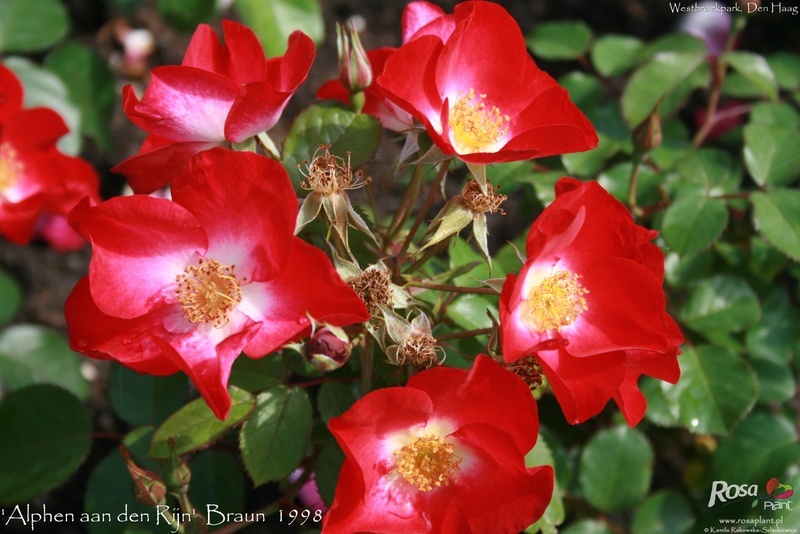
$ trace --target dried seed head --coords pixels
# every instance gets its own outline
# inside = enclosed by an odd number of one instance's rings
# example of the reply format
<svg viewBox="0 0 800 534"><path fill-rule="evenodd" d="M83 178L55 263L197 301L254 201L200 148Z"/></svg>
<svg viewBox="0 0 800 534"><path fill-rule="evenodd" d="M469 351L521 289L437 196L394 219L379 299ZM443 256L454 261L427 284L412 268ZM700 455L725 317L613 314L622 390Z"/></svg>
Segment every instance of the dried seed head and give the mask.
<svg viewBox="0 0 800 534"><path fill-rule="evenodd" d="M308 179L301 182L301 187L307 190L315 191L325 195L329 195L343 190L360 188L370 182L371 178L363 178L363 174L359 171L354 174L350 164L350 152L347 153L347 161L330 153L330 144L322 144L315 152L311 162L305 161L306 173L302 171L302 166L298 163L298 169ZM318 153L324 151L323 155Z"/></svg>
<svg viewBox="0 0 800 534"><path fill-rule="evenodd" d="M518 376L534 391L541 386L543 377L541 368L534 355L518 360L512 363L505 364L505 368Z"/></svg>
<svg viewBox="0 0 800 534"><path fill-rule="evenodd" d="M483 192L478 182L474 180L469 180L464 187L461 195L467 207L474 212L481 213L489 212L491 213L498 212L503 215L506 213L499 206L508 198L507 195L499 195L495 193L499 186L493 187L487 180L487 193Z"/></svg>
<svg viewBox="0 0 800 534"><path fill-rule="evenodd" d="M349 280L348 283L362 300L366 305L371 317L376 317L380 312L380 306L392 307L392 296L390 288L390 279L388 273L380 269L367 269L359 275Z"/></svg>
<svg viewBox="0 0 800 534"><path fill-rule="evenodd" d="M408 336L401 344L397 352L397 363L400 365L410 364L430 368L440 363L439 355L444 356L444 350L431 335L424 333L415 333Z"/></svg>

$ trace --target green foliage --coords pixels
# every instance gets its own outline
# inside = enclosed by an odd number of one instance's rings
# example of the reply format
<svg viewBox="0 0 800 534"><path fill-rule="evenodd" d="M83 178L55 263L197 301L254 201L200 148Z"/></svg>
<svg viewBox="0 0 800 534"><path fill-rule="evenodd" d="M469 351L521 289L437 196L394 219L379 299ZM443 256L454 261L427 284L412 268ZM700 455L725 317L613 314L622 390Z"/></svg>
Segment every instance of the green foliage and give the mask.
<svg viewBox="0 0 800 534"><path fill-rule="evenodd" d="M637 38L623 35L609 34L596 40L591 52L592 62L599 73L608 77L621 75L628 71L635 66L642 49L642 42Z"/></svg>
<svg viewBox="0 0 800 534"><path fill-rule="evenodd" d="M800 144L800 131L776 125L755 123L747 126L744 130L745 141L744 158L747 169L760 186L785 186L795 181L800 175L800 155L796 147Z"/></svg>
<svg viewBox="0 0 800 534"><path fill-rule="evenodd" d="M4 0L0 5L0 52L32 52L42 50L56 43L65 36L69 28L68 12L63 4L58 0Z"/></svg>
<svg viewBox="0 0 800 534"><path fill-rule="evenodd" d="M185 375L179 374L163 377L140 374L119 365L113 365L110 372L108 385L109 393L109 399L115 411L120 417L133 426L148 425L158 425L184 404L187 394L187 379Z"/></svg>
<svg viewBox="0 0 800 534"><path fill-rule="evenodd" d="M698 332L734 332L743 330L758 320L761 315L761 311L757 296L745 281L736 277L725 275L717 275L700 282L693 288L686 302L679 312L681 318L688 327Z"/></svg>
<svg viewBox="0 0 800 534"><path fill-rule="evenodd" d="M800 191L792 189L777 189L767 192L755 192L751 198L754 208L754 222L764 237L778 249L795 260L800 262Z"/></svg>
<svg viewBox="0 0 800 534"><path fill-rule="evenodd" d="M320 389L317 396L317 407L323 422L327 424L330 418L338 416L344 413L356 400L355 396L350 388L342 384L331 382L326 382Z"/></svg>
<svg viewBox="0 0 800 534"><path fill-rule="evenodd" d="M7 395L0 403L0 461L0 504L22 503L60 485L75 471L89 451L91 444L91 424L88 413L82 402L72 394L58 387L50 385L33 385Z"/></svg>
<svg viewBox="0 0 800 534"><path fill-rule="evenodd" d="M691 532L695 521L690 505L682 495L675 491L661 491L653 494L640 504L634 512L631 527L632 534L681 534Z"/></svg>
<svg viewBox="0 0 800 534"><path fill-rule="evenodd" d="M583 21L559 21L542 24L536 27L526 41L536 56L549 60L565 60L576 59L582 56L588 51L593 35L591 30Z"/></svg>
<svg viewBox="0 0 800 534"><path fill-rule="evenodd" d="M687 196L679 199L668 207L664 215L662 230L665 240L672 250L681 255L697 253L708 248L719 239L728 222L728 211L724 201L717 200L702 196Z"/></svg>
<svg viewBox="0 0 800 534"><path fill-rule="evenodd" d="M3 304L0 307L0 325L4 324L13 319L20 309L22 301L22 292L18 282L15 278L4 270L0 268L0 300Z"/></svg>
<svg viewBox="0 0 800 534"><path fill-rule="evenodd" d="M215 0L158 0L157 7L161 16L167 23L184 32L192 32L198 24L208 21L214 12L216 4Z"/></svg>
<svg viewBox="0 0 800 534"><path fill-rule="evenodd" d="M235 0L235 7L245 24L252 28L260 40L268 57L282 56L286 50L289 35L296 30L303 31L316 42L321 42L324 35L324 26L319 0L272 0L265 2L258 0Z"/></svg>

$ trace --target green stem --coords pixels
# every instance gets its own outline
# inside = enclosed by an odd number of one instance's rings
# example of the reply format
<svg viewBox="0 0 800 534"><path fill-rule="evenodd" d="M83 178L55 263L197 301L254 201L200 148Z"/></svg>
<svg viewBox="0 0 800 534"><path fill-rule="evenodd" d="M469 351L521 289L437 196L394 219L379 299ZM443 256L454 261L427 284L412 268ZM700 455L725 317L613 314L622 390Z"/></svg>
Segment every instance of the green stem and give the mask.
<svg viewBox="0 0 800 534"><path fill-rule="evenodd" d="M404 275L415 271L423 265L432 257L439 253L446 245L450 238L448 237L440 242L428 248L426 252L417 260L409 267L404 271Z"/></svg>
<svg viewBox="0 0 800 534"><path fill-rule="evenodd" d="M493 331L494 327L488 327L486 328L478 329L447 334L440 336L436 336L437 341L442 342L458 339L473 337L481 335L489 334Z"/></svg>
<svg viewBox="0 0 800 534"><path fill-rule="evenodd" d="M423 181L425 166L421 165L417 165L411 179L398 208L395 212L387 233L386 240L387 247L391 240L407 220L412 210L419 193Z"/></svg>
<svg viewBox="0 0 800 534"><path fill-rule="evenodd" d="M410 282L406 285L440 291L444 291L458 293L485 294L490 295L496 295L500 294L494 289L489 287L467 287L448 285L426 283L424 282Z"/></svg>
<svg viewBox="0 0 800 534"><path fill-rule="evenodd" d="M369 392L371 388L371 383L373 370L374 356L374 346L372 336L366 335L364 341L364 347L361 354L362 393L361 391L362 396Z"/></svg>
<svg viewBox="0 0 800 534"><path fill-rule="evenodd" d="M642 156L635 156L634 164L632 169L628 193L628 204L633 213L638 217L642 215L641 209L637 206L637 190L640 167L642 162Z"/></svg>

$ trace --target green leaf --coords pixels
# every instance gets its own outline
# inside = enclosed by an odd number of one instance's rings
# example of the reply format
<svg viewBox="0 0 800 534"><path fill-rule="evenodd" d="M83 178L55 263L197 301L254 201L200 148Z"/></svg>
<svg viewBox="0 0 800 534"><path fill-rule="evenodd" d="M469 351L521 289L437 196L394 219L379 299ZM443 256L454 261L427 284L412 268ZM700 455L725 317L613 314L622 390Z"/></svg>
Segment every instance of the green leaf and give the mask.
<svg viewBox="0 0 800 534"><path fill-rule="evenodd" d="M568 60L581 58L588 51L593 35L588 25L582 21L557 21L538 25L526 40L528 45L537 57L549 60Z"/></svg>
<svg viewBox="0 0 800 534"><path fill-rule="evenodd" d="M298 115L291 127L284 144L283 163L297 184L303 178L296 166L305 160L310 160L321 144L331 144L330 153L346 159L349 150L351 166L356 168L364 164L376 150L381 138L381 126L378 120L368 115L358 115L333 103L324 103L310 106Z"/></svg>
<svg viewBox="0 0 800 534"><path fill-rule="evenodd" d="M747 351L751 357L767 359L778 364L789 364L796 355L800 354L800 331L797 327L800 322L800 311L789 303L789 299L784 289L776 285L770 288L763 297L763 306L764 312L761 320L747 331L745 339Z"/></svg>
<svg viewBox="0 0 800 534"><path fill-rule="evenodd" d="M594 44L591 54L592 62L599 73L607 77L611 77L623 74L635 66L643 45L641 41L634 37L624 35L608 34L598 39Z"/></svg>
<svg viewBox="0 0 800 534"><path fill-rule="evenodd" d="M789 401L795 395L796 387L796 382L791 369L788 363L776 362L770 359L752 357L750 362L758 378L759 388L759 394L758 401L762 403L781 403Z"/></svg>
<svg viewBox="0 0 800 534"><path fill-rule="evenodd" d="M566 528L559 531L562 534L614 534L612 530L604 523L598 520L590 519L583 519L570 525Z"/></svg>
<svg viewBox="0 0 800 534"><path fill-rule="evenodd" d="M487 314L487 311L491 312L494 317L498 317L498 312L494 303L489 299L480 295L465 295L456 299L447 309L447 316L455 322L460 327L465 330L485 328L492 326L491 322Z"/></svg>
<svg viewBox="0 0 800 534"><path fill-rule="evenodd" d="M77 43L73 42L60 47L49 54L45 62L47 68L58 75L67 87L70 101L78 107L82 116L81 132L95 140L102 151L107 153L112 147L110 125L117 98L114 82L106 61L96 52Z"/></svg>
<svg viewBox="0 0 800 534"><path fill-rule="evenodd" d="M60 138L57 143L57 147L63 152L70 155L77 155L81 149L81 115L79 110L70 100L67 87L57 75L44 68L40 67L29 60L17 57L4 59L5 66L11 69L21 81L24 91L24 100L23 104L24 108L41 107L47 107L56 112L64 121L69 128L69 132Z"/></svg>
<svg viewBox="0 0 800 534"><path fill-rule="evenodd" d="M584 152L570 154L566 154L561 156L562 163L570 175L575 175L588 177L595 176L604 166L606 161L619 152L620 146L618 142L601 134L598 135L599 143L596 149Z"/></svg>
<svg viewBox="0 0 800 534"><path fill-rule="evenodd" d="M184 374L176 374L169 376L160 376L144 375L114 363L111 368L108 381L109 399L114 410L121 418L133 426L150 425L158 425L184 404L188 390L188 382Z"/></svg>
<svg viewBox="0 0 800 534"><path fill-rule="evenodd" d="M744 130L745 144L744 149L744 156L746 167L757 183L762 186L771 185L776 186L789 184L796 180L800 174L800 153L797 149L800 144L800 131L772 125L758 124L749 124Z"/></svg>
<svg viewBox="0 0 800 534"><path fill-rule="evenodd" d="M25 502L63 483L81 464L89 451L91 443L91 423L86 408L74 395L58 387L49 385L35 385L10 393L0 404L0 474L0 504Z"/></svg>
<svg viewBox="0 0 800 534"><path fill-rule="evenodd" d="M265 357L256 359L245 357L236 358L231 373L230 384L246 390L252 393L256 393L282 383L286 376L286 370L282 357L269 355Z"/></svg>
<svg viewBox="0 0 800 534"><path fill-rule="evenodd" d="M169 438L173 439L175 443L175 452L180 455L192 451L208 447L230 429L239 424L252 412L255 405L255 399L246 391L231 386L228 390L231 397L231 406L229 414L226 420L222 421L217 418L202 398L192 401L168 418L157 430L150 445L149 456L159 459L165 459L170 456Z"/></svg>
<svg viewBox="0 0 800 534"><path fill-rule="evenodd" d="M726 275L716 275L702 281L693 288L688 299L680 311L680 317L687 326L698 332L710 331L731 332L740 331L754 323L760 318L761 311L757 297L745 281L738 278Z"/></svg>
<svg viewBox="0 0 800 534"><path fill-rule="evenodd" d="M81 372L82 357L71 351L65 339L55 332L37 325L17 324L0 332L0 383L9 390L19 389L28 385L46 383L61 386L82 399L87 399L89 391L89 383Z"/></svg>
<svg viewBox="0 0 800 534"><path fill-rule="evenodd" d="M631 524L631 530L633 534L681 534L690 532L695 522L695 518L692 512L691 506L684 496L676 491L660 491L652 495L635 509Z"/></svg>
<svg viewBox="0 0 800 534"><path fill-rule="evenodd" d="M773 72L779 86L783 89L792 91L800 89L800 56L787 52L782 51L769 55L766 59L769 66Z"/></svg>
<svg viewBox="0 0 800 534"><path fill-rule="evenodd" d="M681 377L677 385L661 384L667 400L677 412L678 418L691 432L703 434L728 434L752 407L758 397L758 383L754 372L744 359L730 351L714 346L702 345L697 347L685 346L678 360L681 370Z"/></svg>
<svg viewBox="0 0 800 534"><path fill-rule="evenodd" d="M3 302L0 306L0 325L7 323L13 319L20 310L22 299L22 291L17 280L3 269L0 269L0 302ZM0 372L0 378L4 374Z"/></svg>
<svg viewBox="0 0 800 534"><path fill-rule="evenodd" d="M244 509L244 500L245 482L240 463L234 455L227 451L210 449L202 452L192 459L190 466L191 472L191 481L188 494L193 506L204 515L208 505L217 505L216 510L221 513L240 512ZM206 519L215 519L215 523L223 524L219 515L215 514Z"/></svg>
<svg viewBox="0 0 800 534"><path fill-rule="evenodd" d="M727 225L728 219L728 210L724 201L701 196L689 196L678 199L669 206L664 215L662 226L663 237L667 244L676 252L681 255L697 253L708 248L718 240Z"/></svg>
<svg viewBox="0 0 800 534"><path fill-rule="evenodd" d="M721 440L714 459L714 468L719 476L730 483L749 484L765 481L772 477L780 477L790 465L795 464L800 456L800 446L796 430L790 421L780 415L753 413L744 420L730 437Z"/></svg>
<svg viewBox="0 0 800 534"><path fill-rule="evenodd" d="M604 97L604 90L602 86L595 77L580 71L572 71L558 79L559 84L567 90L573 103L585 112L592 110L599 104Z"/></svg>
<svg viewBox="0 0 800 534"><path fill-rule="evenodd" d="M624 91L622 98L622 107L623 115L629 125L635 126L642 122L653 110L659 102L663 98L676 88L680 83L688 79L698 69L705 59L705 55L701 53L688 53L664 52L657 55L634 73Z"/></svg>
<svg viewBox="0 0 800 534"><path fill-rule="evenodd" d="M557 481L555 481L551 500L541 518L524 531L527 533L535 533L540 531L544 534L556 534L558 530L557 526L563 523L565 515L562 493ZM525 463L526 467L535 467L544 465L548 465L555 468L555 461L552 453L541 433L538 438L535 446L525 457Z"/></svg>
<svg viewBox="0 0 800 534"><path fill-rule="evenodd" d="M796 129L800 128L800 114L789 104L785 102L772 103L766 102L759 102L752 106L750 110L750 119L752 123L761 124L768 126L776 126L791 129Z"/></svg>
<svg viewBox="0 0 800 534"><path fill-rule="evenodd" d="M177 29L184 32L192 32L198 24L209 21L214 13L216 2L215 0L158 0L157 4L159 13L165 22Z"/></svg>
<svg viewBox="0 0 800 534"><path fill-rule="evenodd" d="M305 391L297 387L291 388L281 385L266 390L257 397L256 406L251 417L243 426L240 436L239 444L246 469L256 486L287 476L295 469L305 455L312 424L312 407Z"/></svg>
<svg viewBox="0 0 800 534"><path fill-rule="evenodd" d="M342 414L349 409L356 400L355 396L351 390L343 384L332 382L326 382L321 386L317 396L317 406L323 422L327 424L330 418L338 416Z"/></svg>
<svg viewBox="0 0 800 534"><path fill-rule="evenodd" d="M716 149L703 149L690 151L686 157L680 160L677 165L677 171L686 180L703 188L707 195L718 195L738 192L743 173L740 165L736 164L727 152Z"/></svg>
<svg viewBox="0 0 800 534"><path fill-rule="evenodd" d="M777 98L777 85L775 76L764 57L753 53L741 51L727 52L721 55L720 59L728 64L735 70L754 84L765 95L774 100Z"/></svg>
<svg viewBox="0 0 800 534"><path fill-rule="evenodd" d="M597 178L597 182L616 198L622 202L627 202L628 192L633 166L633 162L622 162L602 172ZM663 176L654 173L650 168L643 166L639 169L637 193L637 204L641 206L651 205L660 202L661 198L659 188L663 181Z"/></svg>
<svg viewBox="0 0 800 534"><path fill-rule="evenodd" d="M651 59L658 54L666 52L673 53L682 53L706 55L709 52L705 41L697 37L684 33L669 33L646 45L641 54L641 59L646 60Z"/></svg>
<svg viewBox="0 0 800 534"><path fill-rule="evenodd" d="M594 435L584 449L580 461L579 484L586 498L596 509L606 512L610 512L628 509L643 499L649 488L652 476L652 465L654 454L651 445L641 433L626 426L620 426L610 429L603 430Z"/></svg>
<svg viewBox="0 0 800 534"><path fill-rule="evenodd" d="M672 427L679 426L679 422L676 417L672 412L661 387L661 381L647 376L642 376L639 381L639 388L644 395L647 401L647 410L645 414L646 419L659 426L666 427Z"/></svg>
<svg viewBox="0 0 800 534"><path fill-rule="evenodd" d="M776 189L768 192L757 192L752 194L751 199L754 206L754 220L756 227L760 232L771 244L796 261L800 261L800 191L792 189Z"/></svg>
<svg viewBox="0 0 800 534"><path fill-rule="evenodd" d="M69 28L68 12L62 3L57 0L3 0L0 4L0 52L30 52L42 50L56 43L65 36Z"/></svg>
<svg viewBox="0 0 800 534"><path fill-rule="evenodd" d="M345 459L344 453L335 441L332 438L324 443L317 458L315 474L315 479L320 495L325 503L330 506L333 500L338 480L338 476Z"/></svg>
<svg viewBox="0 0 800 534"><path fill-rule="evenodd" d="M324 36L324 24L321 8L318 0L271 0L267 3L260 0L235 0L234 6L245 24L251 28L259 38L268 58L283 55L286 49L289 35L296 30L301 30L317 43L321 42Z"/></svg>
<svg viewBox="0 0 800 534"><path fill-rule="evenodd" d="M673 252L667 252L665 260L665 279L669 286L676 288L686 287L706 277L710 274L714 258L711 252L707 251L694 255L680 256Z"/></svg>

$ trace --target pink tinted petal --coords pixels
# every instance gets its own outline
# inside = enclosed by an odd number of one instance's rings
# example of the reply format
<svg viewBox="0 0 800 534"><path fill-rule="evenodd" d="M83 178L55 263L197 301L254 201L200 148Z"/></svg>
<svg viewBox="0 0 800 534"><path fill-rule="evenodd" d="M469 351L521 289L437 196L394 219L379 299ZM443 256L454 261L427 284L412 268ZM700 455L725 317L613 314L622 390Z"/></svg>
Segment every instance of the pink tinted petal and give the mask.
<svg viewBox="0 0 800 534"><path fill-rule="evenodd" d="M276 124L292 93L279 91L267 83L263 82L255 82L247 85L231 107L229 115L224 127L225 138L232 142L241 142L259 133L270 129Z"/></svg>
<svg viewBox="0 0 800 534"><path fill-rule="evenodd" d="M257 37L251 29L237 22L229 20L222 20L222 27L229 60L227 70L221 71L216 71L231 79L238 84L243 85L264 79L266 75L267 65L263 49Z"/></svg>
<svg viewBox="0 0 800 534"><path fill-rule="evenodd" d="M438 38L431 36L424 36L409 43L396 50L387 60L382 74L376 82L387 98L425 124L427 130L434 139L438 133L440 143L446 143L441 138L442 127L440 113L444 101L436 85L435 76L436 62L442 50L442 43ZM451 147L449 153L455 153Z"/></svg>
<svg viewBox="0 0 800 534"><path fill-rule="evenodd" d="M281 57L272 58L267 61L267 73L265 81L272 85L278 91L292 93L306 80L308 73L315 58L315 47L313 41L306 35L300 31L295 31L289 36L286 53Z"/></svg>
<svg viewBox="0 0 800 534"><path fill-rule="evenodd" d="M407 387L420 389L428 393L435 407L437 416L459 421L459 426L481 423L496 426L506 430L514 441L519 450L526 452L535 444L538 433L538 417L536 404L528 386L514 374L487 356L479 354L470 373L460 369L444 367L435 368L412 377L408 382ZM530 421L534 423L530 425L518 425L518 421ZM498 412L497 405L505 406L504 410Z"/></svg>
<svg viewBox="0 0 800 534"><path fill-rule="evenodd" d="M207 243L206 236L196 219L176 203L167 200L136 195L129 197L117 197L95 207L90 206L88 199L81 201L71 213L69 220L93 246L93 256L89 272L93 297L98 307L105 313L116 317L129 319L140 316L175 300L174 293L177 288L175 277L183 271L195 252L204 253Z"/></svg>
<svg viewBox="0 0 800 534"><path fill-rule="evenodd" d="M599 413L616 392L626 375L625 354L621 351L580 358L575 357L563 349L556 351L541 351L535 356L546 376L568 422L575 424L582 422Z"/></svg>
<svg viewBox="0 0 800 534"><path fill-rule="evenodd" d="M213 72L226 76L229 69L229 56L226 49L222 44L215 31L208 24L199 24L192 37L181 64L182 66L195 68Z"/></svg>
<svg viewBox="0 0 800 534"><path fill-rule="evenodd" d="M61 252L67 252L79 250L86 246L86 242L78 232L71 227L64 216L56 215L44 214L37 219L36 228L36 232L46 240L54 250Z"/></svg>
<svg viewBox="0 0 800 534"><path fill-rule="evenodd" d="M628 425L632 427L636 426L642 419L647 409L647 402L645 397L638 388L638 383L639 373L629 369L623 382L620 386L618 391L614 395L614 399L617 405L624 416Z"/></svg>
<svg viewBox="0 0 800 534"><path fill-rule="evenodd" d="M25 244L29 242L33 233L37 219L47 198L42 194L34 194L12 204L0 199L0 235L3 235L12 242L18 245Z"/></svg>
<svg viewBox="0 0 800 534"><path fill-rule="evenodd" d="M145 151L143 146L139 153L125 160L111 169L112 172L125 175L133 191L140 194L149 194L166 185L172 180L182 166L187 165L192 156L200 152L215 147L217 143L202 142L170 144Z"/></svg>
<svg viewBox="0 0 800 534"><path fill-rule="evenodd" d="M89 277L84 277L77 284L66 301L65 312L71 348L93 358L102 359L112 359L136 371L156 375L165 375L177 372L178 368L162 354L161 350L153 340L152 334L161 330L160 326L164 318L181 311L176 305L163 307L155 310L151 313L134 319L121 319L104 314L95 304L91 295Z"/></svg>
<svg viewBox="0 0 800 534"><path fill-rule="evenodd" d="M446 15L440 7L427 1L416 1L408 4L404 10L401 17L402 37L403 44L407 43L414 39L423 35L434 35L439 37L442 41L446 41L452 33L455 27L455 18L451 15Z"/></svg>
<svg viewBox="0 0 800 534"><path fill-rule="evenodd" d="M199 154L177 173L172 184L173 200L193 214L204 228L208 238L208 255L227 265L235 264L237 276L246 276L249 281L265 281L277 276L288 259L297 212L296 196L285 170L277 161L249 152L236 152L221 148L214 148Z"/></svg>
<svg viewBox="0 0 800 534"><path fill-rule="evenodd" d="M174 337L168 340L154 336L154 341L173 364L188 375L218 419L224 420L229 413L231 402L227 387L232 365L249 339L258 328L258 325L248 321L245 327L222 340L218 339L218 334L210 323L201 324L195 329L184 336Z"/></svg>
<svg viewBox="0 0 800 534"><path fill-rule="evenodd" d="M190 67L158 67L152 70L151 81L141 101L138 101L132 88L128 85L123 92L123 107L130 120L147 132L179 142L219 142L225 140L224 125L232 105L241 92L241 88L234 82L218 74Z"/></svg>
<svg viewBox="0 0 800 534"><path fill-rule="evenodd" d="M273 351L309 329L309 314L317 321L339 326L363 322L370 318L363 302L335 271L328 258L318 249L297 238L293 238L292 247L282 273L276 278L265 284L251 284L243 288L245 298L239 309L255 321L263 322L262 328L244 350L249 356L258 357Z"/></svg>

